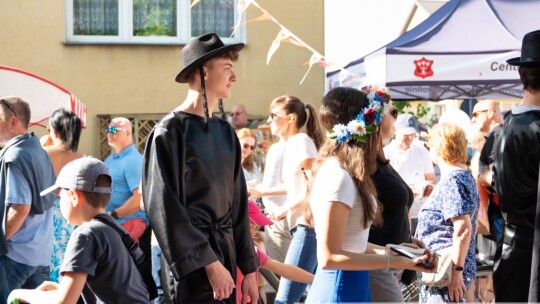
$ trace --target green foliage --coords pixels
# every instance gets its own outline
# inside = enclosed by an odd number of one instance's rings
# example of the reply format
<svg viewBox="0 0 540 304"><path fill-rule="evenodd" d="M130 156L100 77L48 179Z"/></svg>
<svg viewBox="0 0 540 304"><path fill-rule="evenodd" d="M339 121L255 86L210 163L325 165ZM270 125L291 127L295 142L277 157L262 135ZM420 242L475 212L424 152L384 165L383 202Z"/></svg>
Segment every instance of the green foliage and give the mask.
<svg viewBox="0 0 540 304"><path fill-rule="evenodd" d="M420 122L425 116L428 120L426 124L427 127L431 128L435 123L439 118L435 115L428 117L427 116L430 110L429 106L424 105L419 103L414 113L411 109L411 104L407 101L397 101L393 100L393 106L397 109L399 114L408 113L414 115Z"/></svg>

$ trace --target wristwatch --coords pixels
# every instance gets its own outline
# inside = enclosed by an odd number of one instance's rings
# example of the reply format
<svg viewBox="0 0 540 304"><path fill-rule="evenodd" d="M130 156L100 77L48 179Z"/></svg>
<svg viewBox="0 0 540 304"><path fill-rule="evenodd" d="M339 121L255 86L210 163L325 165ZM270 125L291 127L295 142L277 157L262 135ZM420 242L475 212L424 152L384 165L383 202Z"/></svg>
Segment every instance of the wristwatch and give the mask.
<svg viewBox="0 0 540 304"><path fill-rule="evenodd" d="M115 219L119 219L118 215L116 211L117 210L112 210L110 215Z"/></svg>
<svg viewBox="0 0 540 304"><path fill-rule="evenodd" d="M453 270L458 271L463 271L464 269L464 267L462 266L457 266L453 265Z"/></svg>

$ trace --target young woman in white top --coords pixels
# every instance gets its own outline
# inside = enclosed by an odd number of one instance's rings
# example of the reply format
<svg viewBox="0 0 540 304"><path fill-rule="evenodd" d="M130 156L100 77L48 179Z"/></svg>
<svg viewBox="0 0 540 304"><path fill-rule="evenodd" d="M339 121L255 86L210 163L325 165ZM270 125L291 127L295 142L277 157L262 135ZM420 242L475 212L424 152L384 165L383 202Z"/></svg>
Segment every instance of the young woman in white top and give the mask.
<svg viewBox="0 0 540 304"><path fill-rule="evenodd" d="M331 132L329 137L319 151L320 157L313 167L313 179L309 199L317 236L317 245L318 267L306 303L369 302L371 298L368 270L375 269L404 268L420 271L427 270L417 265L423 261L435 262L434 257L427 249L421 257L413 259L388 254L384 247L368 243L369 230L372 223L379 224L381 220L381 207L376 198L377 194L374 184L370 176L376 171L377 146L380 140L377 130L381 124L383 116L391 110L391 103L387 103L377 92L372 92L368 95L355 89L338 87L332 90L323 98L319 116L322 126Z"/></svg>
<svg viewBox="0 0 540 304"><path fill-rule="evenodd" d="M317 151L324 139L323 135L320 129L315 109L310 105L293 96L281 96L274 99L270 106L270 115L268 119L272 133L281 137L285 143L281 173L284 184L269 188L262 185L256 188L259 195L287 194L287 201L281 208L277 208L270 215L271 219L276 220L287 219L292 237L292 240L285 258L285 263L294 265L314 274L317 265L316 254L316 241L314 229L308 225L305 219L303 210L306 203L307 183L307 171L311 169L311 164L318 156ZM299 301L305 290L307 285L282 278L274 303L295 303ZM307 133L301 133L300 129L305 126Z"/></svg>

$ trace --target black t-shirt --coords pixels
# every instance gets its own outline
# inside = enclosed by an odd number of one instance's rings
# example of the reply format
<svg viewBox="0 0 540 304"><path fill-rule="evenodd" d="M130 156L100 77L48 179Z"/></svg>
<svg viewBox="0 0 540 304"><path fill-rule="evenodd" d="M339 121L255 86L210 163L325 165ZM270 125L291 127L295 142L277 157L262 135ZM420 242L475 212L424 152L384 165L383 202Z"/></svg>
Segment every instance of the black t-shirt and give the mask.
<svg viewBox="0 0 540 304"><path fill-rule="evenodd" d="M480 154L479 161L479 172L481 173L488 169L489 165L491 165L494 161L495 155L495 151L494 147L497 140L502 130L502 126L498 125L490 132L482 149Z"/></svg>
<svg viewBox="0 0 540 304"><path fill-rule="evenodd" d="M390 243L394 244L398 244L411 241L410 236L410 228L408 216L408 212L414 200L413 192L410 188L390 164L386 165L378 163L378 169L372 177L375 184L379 200L383 206L383 225L380 227L371 227L368 241L375 244L383 246Z"/></svg>
<svg viewBox="0 0 540 304"><path fill-rule="evenodd" d="M138 270L130 254L121 239L119 233L107 225L96 220L80 225L72 234L68 243L61 270L62 274L66 272L79 272L88 274L86 285L97 296L97 303L149 303L148 291ZM93 299L85 298L85 303L93 303ZM112 223L116 221L111 217L106 215ZM85 290L85 295L88 295L88 290Z"/></svg>

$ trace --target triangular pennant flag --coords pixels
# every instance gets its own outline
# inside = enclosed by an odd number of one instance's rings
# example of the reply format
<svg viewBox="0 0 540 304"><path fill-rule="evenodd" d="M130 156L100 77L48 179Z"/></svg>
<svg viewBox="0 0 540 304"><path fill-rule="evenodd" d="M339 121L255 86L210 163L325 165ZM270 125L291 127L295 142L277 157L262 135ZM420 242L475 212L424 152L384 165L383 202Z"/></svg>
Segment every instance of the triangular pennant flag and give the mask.
<svg viewBox="0 0 540 304"><path fill-rule="evenodd" d="M305 79L310 71L312 66L314 64L322 59L322 56L319 54L314 52L311 57L309 62L309 66L308 69L304 75L300 83L301 85Z"/></svg>
<svg viewBox="0 0 540 304"><path fill-rule="evenodd" d="M272 43L272 44L267 55L267 66L269 63L271 58L275 52L280 46L281 41L289 37L290 37L290 33L284 28L283 27Z"/></svg>
<svg viewBox="0 0 540 304"><path fill-rule="evenodd" d="M245 22L240 23L240 18L238 24L234 26L232 35L230 36L234 35L234 34L239 27L247 24L253 22L271 20L272 18L272 17L264 13L258 17L251 19Z"/></svg>
<svg viewBox="0 0 540 304"><path fill-rule="evenodd" d="M192 0L192 2L190 8L190 9L194 7L195 5L201 1L202 0Z"/></svg>

